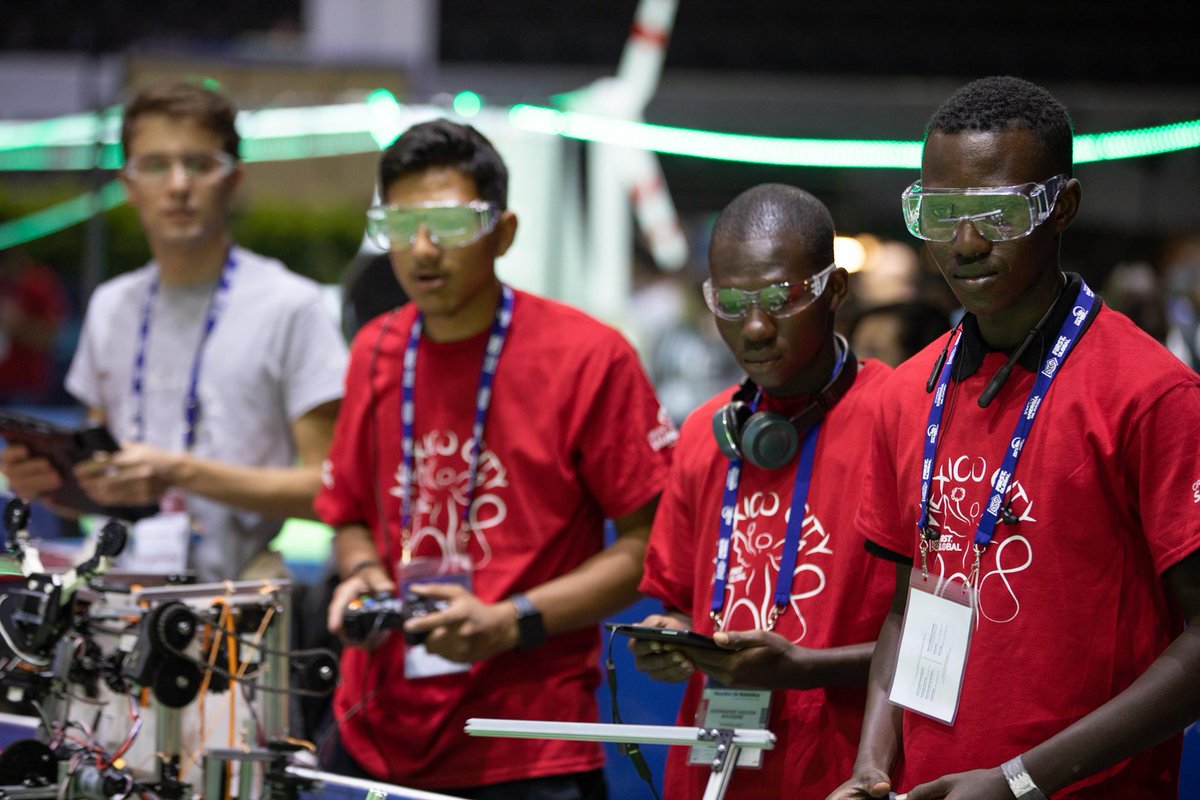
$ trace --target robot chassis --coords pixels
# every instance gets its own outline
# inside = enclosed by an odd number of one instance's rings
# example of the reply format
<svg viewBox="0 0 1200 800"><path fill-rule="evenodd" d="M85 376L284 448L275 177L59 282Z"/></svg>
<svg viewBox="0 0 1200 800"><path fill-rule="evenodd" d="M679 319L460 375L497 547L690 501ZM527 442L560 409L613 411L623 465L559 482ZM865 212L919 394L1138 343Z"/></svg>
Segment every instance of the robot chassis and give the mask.
<svg viewBox="0 0 1200 800"><path fill-rule="evenodd" d="M4 510L4 560L17 580L0 584L0 683L10 704L33 709L40 719L35 737L11 743L0 753L0 800L120 800L137 797L167 800L262 798L289 800L318 787L313 779L290 772L296 752L313 746L287 738L288 695L322 695L331 692L337 680L337 656L329 650L289 650L287 630L291 611L290 580L196 584L159 576L160 586L145 587L109 569L123 549L129 532L125 523L110 519L96 536L94 555L65 572L47 572L28 535L29 504L13 499ZM224 747L215 746L221 727L229 732ZM221 717L220 727L212 720L214 708Z"/></svg>

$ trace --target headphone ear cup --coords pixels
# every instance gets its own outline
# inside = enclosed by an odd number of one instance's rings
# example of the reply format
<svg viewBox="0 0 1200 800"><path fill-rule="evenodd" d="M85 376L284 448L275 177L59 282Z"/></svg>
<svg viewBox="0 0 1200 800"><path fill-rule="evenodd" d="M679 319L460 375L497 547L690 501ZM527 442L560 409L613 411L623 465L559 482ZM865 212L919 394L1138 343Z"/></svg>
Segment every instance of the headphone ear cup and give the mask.
<svg viewBox="0 0 1200 800"><path fill-rule="evenodd" d="M742 429L750 415L749 408L744 402L734 401L723 406L715 412L712 421L714 437L721 452L729 459L738 459L742 458L740 443Z"/></svg>
<svg viewBox="0 0 1200 800"><path fill-rule="evenodd" d="M763 469L773 470L782 468L791 462L799 448L799 436L795 427L787 417L775 412L757 412L747 421L742 431L741 440L741 449L747 461Z"/></svg>

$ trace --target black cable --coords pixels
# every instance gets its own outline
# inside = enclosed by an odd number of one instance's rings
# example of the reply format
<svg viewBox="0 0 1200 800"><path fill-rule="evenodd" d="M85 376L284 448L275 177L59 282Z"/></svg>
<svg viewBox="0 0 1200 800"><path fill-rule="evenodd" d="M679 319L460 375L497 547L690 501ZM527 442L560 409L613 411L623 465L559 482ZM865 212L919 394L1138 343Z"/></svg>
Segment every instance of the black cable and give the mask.
<svg viewBox="0 0 1200 800"><path fill-rule="evenodd" d="M1044 354L1044 341L1041 330L1057 306L1068 284L1067 278L1063 275L1063 283L1051 304L1039 320L1030 330L1002 367L997 372L981 393L977 401L980 408L987 408L1006 382L1013 368L1036 337L1042 339Z"/></svg>
<svg viewBox="0 0 1200 800"><path fill-rule="evenodd" d="M618 750L631 761L638 775L649 787L655 800L661 800L653 781L652 773L637 743L617 743ZM605 668L610 695L611 705L611 716L614 724L621 724L618 702L617 681L616 669L612 654L615 635L615 631L610 629L605 664Z"/></svg>

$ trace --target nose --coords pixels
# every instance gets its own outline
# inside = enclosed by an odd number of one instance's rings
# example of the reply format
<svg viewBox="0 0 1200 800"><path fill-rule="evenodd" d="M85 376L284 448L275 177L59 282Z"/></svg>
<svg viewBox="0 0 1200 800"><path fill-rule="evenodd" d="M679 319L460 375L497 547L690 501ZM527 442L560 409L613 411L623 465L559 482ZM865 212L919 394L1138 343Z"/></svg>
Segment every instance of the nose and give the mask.
<svg viewBox="0 0 1200 800"><path fill-rule="evenodd" d="M184 165L180 162L174 160L170 165L166 178L166 185L172 192L185 191L191 187L192 179Z"/></svg>
<svg viewBox="0 0 1200 800"><path fill-rule="evenodd" d="M427 263L436 262L441 257L441 248L433 239L426 226L421 224L411 246L413 258L419 263Z"/></svg>
<svg viewBox="0 0 1200 800"><path fill-rule="evenodd" d="M955 238L953 242L954 254L965 260L974 260L986 256L992 250L992 242L982 235L974 223L968 219L958 221L955 231Z"/></svg>
<svg viewBox="0 0 1200 800"><path fill-rule="evenodd" d="M741 331L741 339L747 344L752 345L768 343L774 339L776 334L775 321L761 308L756 304L751 306L742 322Z"/></svg>

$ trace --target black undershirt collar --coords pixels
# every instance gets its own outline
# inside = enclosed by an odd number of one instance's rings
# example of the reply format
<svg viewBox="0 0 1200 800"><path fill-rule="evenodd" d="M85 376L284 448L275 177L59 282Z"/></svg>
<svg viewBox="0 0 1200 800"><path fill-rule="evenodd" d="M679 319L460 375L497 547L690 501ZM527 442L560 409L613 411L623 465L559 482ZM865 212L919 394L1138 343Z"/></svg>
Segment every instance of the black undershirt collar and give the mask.
<svg viewBox="0 0 1200 800"><path fill-rule="evenodd" d="M1063 322L1074 307L1076 298L1083 280L1079 274L1067 272L1067 286L1060 294L1050 314L1038 328L1040 336L1024 352L1017 363L1027 371L1034 372L1039 369L1045 356L1047 343L1055 339L1054 333L1060 329ZM967 312L962 320L962 336L952 374L953 380L960 381L973 375L980 367L988 352L999 352L983 339L976 316ZM1082 327L1084 331L1090 326L1103 303L1098 296L1097 300Z"/></svg>

